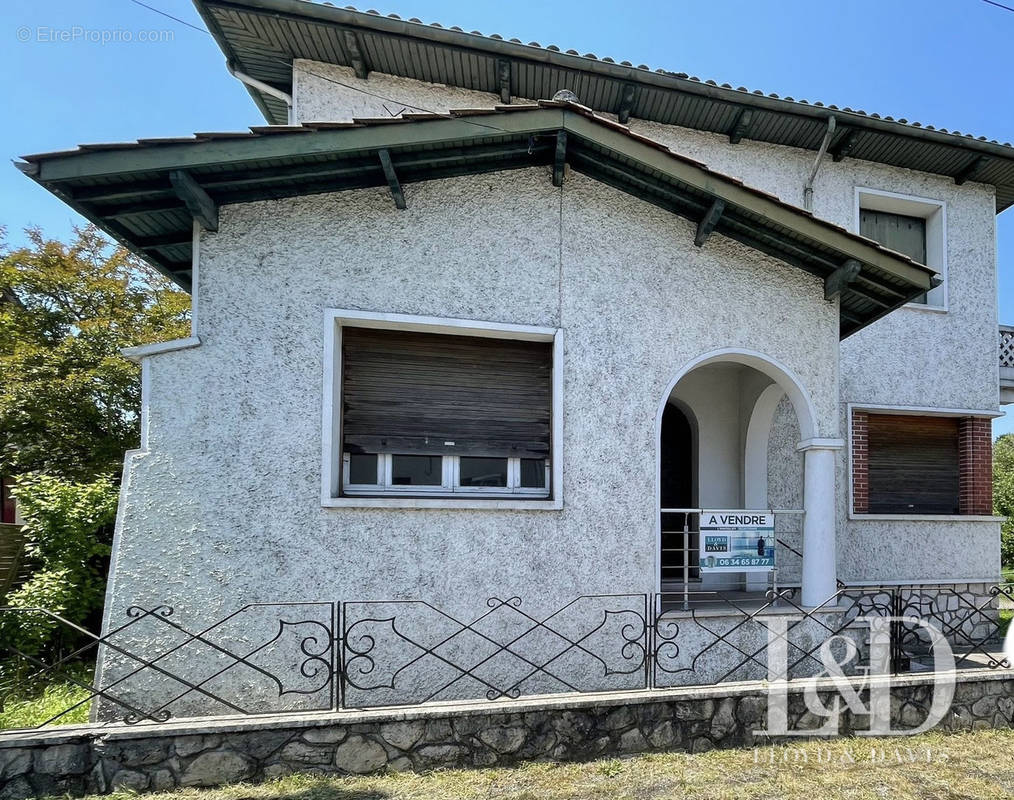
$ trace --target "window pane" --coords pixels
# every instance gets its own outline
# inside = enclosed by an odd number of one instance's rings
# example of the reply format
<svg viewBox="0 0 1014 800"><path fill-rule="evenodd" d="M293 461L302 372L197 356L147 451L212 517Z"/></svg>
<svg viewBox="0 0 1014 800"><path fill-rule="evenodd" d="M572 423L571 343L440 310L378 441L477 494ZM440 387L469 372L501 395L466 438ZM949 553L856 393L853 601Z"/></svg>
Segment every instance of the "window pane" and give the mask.
<svg viewBox="0 0 1014 800"><path fill-rule="evenodd" d="M546 488L545 473L545 461L542 459L521 459L520 484L521 488Z"/></svg>
<svg viewBox="0 0 1014 800"><path fill-rule="evenodd" d="M467 487L507 487L507 478L508 462L506 458L461 457L460 462L460 486Z"/></svg>
<svg viewBox="0 0 1014 800"><path fill-rule="evenodd" d="M349 483L353 485L363 484L372 485L377 484L377 468L378 456L375 454L350 454Z"/></svg>
<svg viewBox="0 0 1014 800"><path fill-rule="evenodd" d="M393 455L392 460L392 485L398 485L440 486L442 482L442 456Z"/></svg>

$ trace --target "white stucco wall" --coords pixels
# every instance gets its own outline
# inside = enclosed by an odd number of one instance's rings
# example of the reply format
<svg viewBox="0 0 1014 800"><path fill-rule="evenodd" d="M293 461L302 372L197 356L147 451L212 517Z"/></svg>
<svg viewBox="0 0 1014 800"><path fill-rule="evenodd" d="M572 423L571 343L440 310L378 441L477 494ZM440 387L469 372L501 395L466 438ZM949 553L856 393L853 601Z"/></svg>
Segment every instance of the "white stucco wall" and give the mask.
<svg viewBox="0 0 1014 800"><path fill-rule="evenodd" d="M994 413L998 408L998 383L994 189L974 181L958 187L950 178L848 158L836 163L826 158L814 183L813 212L818 216L857 231L856 189L868 189L892 192L946 204L947 311L943 313L908 305L843 341L840 347L840 431L847 432L847 404L899 406ZM997 577L996 542L998 523L990 521L954 520L954 534L964 547L963 575L955 575L952 561L916 556L918 540L912 538L913 520L850 520L848 447L840 454L838 471L839 571L846 580L877 571L878 579L947 580L950 576L980 579ZM386 115L396 108L390 101L370 97L354 89L363 89L438 112L457 107L491 107L500 101L497 96L376 74L360 82L349 69L312 62L297 62L294 71L300 119L348 119L352 108L357 115ZM816 158L814 152L746 140L730 146L728 137L636 119L630 121L631 130L658 140L684 154L796 205L802 205L803 186ZM890 562L879 561L858 569L867 551L858 543L879 538L897 542ZM317 76L335 78L348 86L339 86Z"/></svg>
<svg viewBox="0 0 1014 800"><path fill-rule="evenodd" d="M293 96L295 120L299 123L327 121L350 121L354 118L392 117L403 113L445 113L451 109L489 108L501 102L498 95L438 84L433 84L381 73L372 72L367 80L357 78L353 69L336 65L296 58L293 62Z"/></svg>
<svg viewBox="0 0 1014 800"><path fill-rule="evenodd" d="M993 199L991 188L847 159L825 163L815 184L814 213L854 229L856 186L908 193L947 202L950 310L945 314L904 308L838 345L836 308L823 301L821 281L718 235L695 249L691 223L569 171L563 190L554 189L544 168L407 185L408 210L398 212L382 189L222 207L220 233L202 235L199 277L201 347L149 359L148 450L132 457L127 473L110 600L110 621L115 622L130 604L169 602L190 618L215 618L248 601L425 597L474 612L488 596L520 595L536 610L582 593L654 590L656 577L656 415L673 377L687 362L712 349L735 347L761 351L792 369L811 395L821 436L844 437L847 402L990 410L997 404ZM346 308L561 327L565 330L564 508L558 511L323 509L320 502L323 309ZM996 522L848 521L847 452L839 461L839 575L847 580L968 580L993 576L999 563ZM799 202L813 153L747 142L633 120L632 128L791 202ZM322 80L296 67L298 119L340 119L396 113L395 105ZM784 407L778 410L769 445L771 505L799 507L797 428ZM368 90L431 110L493 105L493 96L371 74ZM728 410L743 428L745 404ZM358 86L347 70L336 79Z"/></svg>
<svg viewBox="0 0 1014 800"><path fill-rule="evenodd" d="M569 174L562 190L554 189L544 168L410 185L407 211L398 212L382 189L222 207L220 233L201 236L201 347L151 358L148 451L134 456L128 475L111 595L112 620L132 603L171 602L182 616L217 617L243 602L408 597L438 598L448 606L474 609L489 596L519 595L536 606L593 592L654 591L656 578L655 416L674 375L693 358L722 346L760 350L789 367L811 392L821 436L838 434L836 310L823 300L820 280L719 236L696 249L691 223L577 174ZM323 509L320 500L323 309L350 308L564 327L565 332L564 393L564 507L562 511ZM749 319L736 308L780 308L778 317ZM468 247L460 247L460 230L469 230Z"/></svg>

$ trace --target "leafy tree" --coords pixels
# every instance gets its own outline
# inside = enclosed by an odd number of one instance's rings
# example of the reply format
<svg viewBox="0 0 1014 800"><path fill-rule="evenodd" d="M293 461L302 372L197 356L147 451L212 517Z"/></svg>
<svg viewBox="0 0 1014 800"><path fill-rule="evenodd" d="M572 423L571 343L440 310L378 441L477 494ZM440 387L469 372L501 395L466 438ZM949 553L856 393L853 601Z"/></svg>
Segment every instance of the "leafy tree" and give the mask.
<svg viewBox="0 0 1014 800"><path fill-rule="evenodd" d="M4 604L14 608L29 609L41 608L91 629L97 629L104 596L106 574L118 499L117 487L108 476L89 483L77 484L38 474L30 474L19 479L16 494L24 524L26 554L35 566L32 576L20 587L5 598ZM29 612L0 614L0 642L33 656L56 644L55 633L68 634L68 630L60 630L49 616ZM0 649L0 658L9 655Z"/></svg>
<svg viewBox="0 0 1014 800"><path fill-rule="evenodd" d="M74 481L91 481L98 475L119 473L124 451L137 446L139 435L140 387L139 368L120 356L120 348L188 336L189 296L124 248L112 246L95 227L75 229L75 238L69 245L44 237L40 229L28 229L29 246L11 250L0 228L0 397L0 474L18 475L34 471Z"/></svg>
<svg viewBox="0 0 1014 800"><path fill-rule="evenodd" d="M1014 568L1014 434L1004 434L995 441L993 451L993 492L994 514L1007 517L1001 528L1001 560L1004 568Z"/></svg>

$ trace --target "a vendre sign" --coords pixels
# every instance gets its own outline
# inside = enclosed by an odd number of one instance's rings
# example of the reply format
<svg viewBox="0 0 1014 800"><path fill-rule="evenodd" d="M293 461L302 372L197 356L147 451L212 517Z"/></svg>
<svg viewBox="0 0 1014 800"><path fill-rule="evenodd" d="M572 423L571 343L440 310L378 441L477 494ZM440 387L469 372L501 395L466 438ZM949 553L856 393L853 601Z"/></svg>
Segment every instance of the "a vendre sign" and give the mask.
<svg viewBox="0 0 1014 800"><path fill-rule="evenodd" d="M700 569L713 572L732 572L769 571L775 568L774 514L768 511L720 510L703 510L700 515L700 532L701 538Z"/></svg>

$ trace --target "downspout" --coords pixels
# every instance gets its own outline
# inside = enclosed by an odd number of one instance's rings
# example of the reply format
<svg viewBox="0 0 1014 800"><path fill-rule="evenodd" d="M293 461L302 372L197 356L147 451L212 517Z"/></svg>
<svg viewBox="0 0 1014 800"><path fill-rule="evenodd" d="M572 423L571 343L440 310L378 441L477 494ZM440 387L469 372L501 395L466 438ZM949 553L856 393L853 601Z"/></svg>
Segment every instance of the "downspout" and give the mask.
<svg viewBox="0 0 1014 800"><path fill-rule="evenodd" d="M266 83L235 69L231 62L227 62L226 66L230 74L241 82L248 86L282 101L286 104L287 110L287 124L291 125L294 124L293 113L293 100L292 96Z"/></svg>
<svg viewBox="0 0 1014 800"><path fill-rule="evenodd" d="M825 156L836 128L836 119L834 115L828 116L827 128L812 169L804 188L804 209L812 212L813 183Z"/></svg>

